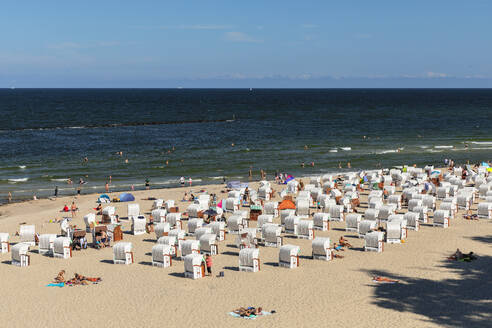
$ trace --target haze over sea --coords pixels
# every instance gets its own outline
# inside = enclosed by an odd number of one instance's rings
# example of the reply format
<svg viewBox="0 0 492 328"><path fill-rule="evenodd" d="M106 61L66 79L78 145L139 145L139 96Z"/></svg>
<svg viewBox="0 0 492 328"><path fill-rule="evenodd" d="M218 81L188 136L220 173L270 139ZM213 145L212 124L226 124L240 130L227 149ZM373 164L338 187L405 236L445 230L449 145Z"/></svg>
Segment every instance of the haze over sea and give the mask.
<svg viewBox="0 0 492 328"><path fill-rule="evenodd" d="M74 194L76 188L66 184L65 179L70 176L76 186L80 177L87 181L81 192L102 192L108 176L112 176L112 190L129 190L131 185L141 189L145 179L149 177L152 187L176 187L181 176L190 177L198 184L222 182L223 175L228 180L246 180L250 165L258 178L260 168L266 170L270 178L277 171L302 176L339 171L338 164L350 162L353 170L372 169L378 166L441 164L444 158L452 158L457 162L490 160L492 147L492 89L205 89L1 89L0 94L0 199L4 202L9 191L18 199L51 196L55 186L59 186L61 195ZM300 166L301 162L307 163L305 169ZM121 150L124 156L116 155Z"/></svg>

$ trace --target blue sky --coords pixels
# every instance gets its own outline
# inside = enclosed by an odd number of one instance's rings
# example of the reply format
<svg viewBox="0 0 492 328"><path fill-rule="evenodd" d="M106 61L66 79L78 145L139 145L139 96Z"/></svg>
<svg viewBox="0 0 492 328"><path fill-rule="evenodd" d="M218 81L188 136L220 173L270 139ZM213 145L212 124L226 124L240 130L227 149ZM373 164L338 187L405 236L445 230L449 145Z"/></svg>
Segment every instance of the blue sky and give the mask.
<svg viewBox="0 0 492 328"><path fill-rule="evenodd" d="M160 87L225 87L229 86L338 87L384 87L455 86L492 87L492 1L482 0L458 1L236 1L108 1L16 1L2 2L0 9L0 87Z"/></svg>

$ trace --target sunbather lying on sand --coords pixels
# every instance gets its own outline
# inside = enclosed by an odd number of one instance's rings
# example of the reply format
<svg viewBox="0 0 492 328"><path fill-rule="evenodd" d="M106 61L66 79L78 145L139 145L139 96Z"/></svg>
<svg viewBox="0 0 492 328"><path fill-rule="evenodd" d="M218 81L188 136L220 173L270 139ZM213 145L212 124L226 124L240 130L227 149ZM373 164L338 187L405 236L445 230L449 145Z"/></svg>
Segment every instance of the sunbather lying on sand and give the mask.
<svg viewBox="0 0 492 328"><path fill-rule="evenodd" d="M341 236L339 240L339 245L349 247L349 248L353 246L342 236Z"/></svg>
<svg viewBox="0 0 492 328"><path fill-rule="evenodd" d="M337 245L337 243L334 243L333 248L334 250L339 251L344 251L344 249L342 245Z"/></svg>
<svg viewBox="0 0 492 328"><path fill-rule="evenodd" d="M467 220L478 220L478 215L476 214L466 214L462 216L464 217L463 218Z"/></svg>
<svg viewBox="0 0 492 328"><path fill-rule="evenodd" d="M399 281L397 280L391 279L379 276L374 276L373 279L374 282L392 283L396 283Z"/></svg>
<svg viewBox="0 0 492 328"><path fill-rule="evenodd" d="M467 254L462 253L458 248L455 253L448 257L448 260L461 261L463 261L468 262L476 259L477 258L472 251Z"/></svg>
<svg viewBox="0 0 492 328"><path fill-rule="evenodd" d="M57 283L65 282L66 281L64 276L65 272L65 270L61 270L58 274L57 277L55 277L54 281Z"/></svg>
<svg viewBox="0 0 492 328"><path fill-rule="evenodd" d="M252 315L262 315L262 307L255 308L253 307L243 308L245 307L241 307L233 311L234 313L238 314L243 317L248 317Z"/></svg>

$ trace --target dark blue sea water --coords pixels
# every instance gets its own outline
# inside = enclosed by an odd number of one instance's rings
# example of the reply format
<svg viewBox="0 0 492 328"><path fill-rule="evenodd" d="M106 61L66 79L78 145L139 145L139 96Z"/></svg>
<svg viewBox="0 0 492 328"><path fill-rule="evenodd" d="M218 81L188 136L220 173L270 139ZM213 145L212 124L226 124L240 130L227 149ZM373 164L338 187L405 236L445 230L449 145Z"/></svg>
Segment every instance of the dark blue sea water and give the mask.
<svg viewBox="0 0 492 328"><path fill-rule="evenodd" d="M61 194L74 194L74 188L62 181L68 177L75 181L82 177L86 182L82 193L102 191L108 176L112 175L112 189L128 190L133 183L139 189L148 177L153 187L176 186L180 176L191 177L198 183L221 182L224 175L227 179L246 179L250 165L258 178L260 168L272 175L276 170L297 175L308 175L337 171L340 162L345 168L349 160L353 169L369 169L381 165L385 167L407 164L441 164L444 158L453 158L457 162L488 160L492 158L492 89L486 89L262 89L2 89L0 94L0 199L4 201L9 190L18 199L52 195L55 185L59 186ZM306 162L306 167L301 169L300 162ZM116 155L121 150L124 156Z"/></svg>

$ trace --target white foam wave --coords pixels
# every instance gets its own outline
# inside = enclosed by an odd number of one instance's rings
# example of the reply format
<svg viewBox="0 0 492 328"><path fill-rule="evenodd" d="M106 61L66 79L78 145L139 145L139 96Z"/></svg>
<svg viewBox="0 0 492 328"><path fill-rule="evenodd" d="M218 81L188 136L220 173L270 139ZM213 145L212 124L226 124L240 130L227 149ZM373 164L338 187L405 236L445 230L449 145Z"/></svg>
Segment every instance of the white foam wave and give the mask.
<svg viewBox="0 0 492 328"><path fill-rule="evenodd" d="M443 152L443 150L428 149L427 148L426 152L437 153Z"/></svg>
<svg viewBox="0 0 492 328"><path fill-rule="evenodd" d="M451 145L436 145L438 146L434 146L434 148L439 149L450 149L455 147Z"/></svg>
<svg viewBox="0 0 492 328"><path fill-rule="evenodd" d="M8 181L14 183L21 182L25 182L29 180L27 177L25 178L12 178L8 179Z"/></svg>
<svg viewBox="0 0 492 328"><path fill-rule="evenodd" d="M396 153L398 152L398 150L385 150L384 151L376 152L379 154Z"/></svg>
<svg viewBox="0 0 492 328"><path fill-rule="evenodd" d="M218 180L223 179L223 176L214 176L212 177L208 177L213 180Z"/></svg>
<svg viewBox="0 0 492 328"><path fill-rule="evenodd" d="M25 169L26 167L26 165L20 165L19 168L21 169Z"/></svg>
<svg viewBox="0 0 492 328"><path fill-rule="evenodd" d="M341 147L339 148L345 151L349 151L353 148L349 147Z"/></svg>
<svg viewBox="0 0 492 328"><path fill-rule="evenodd" d="M426 149L430 147L427 145L420 145L419 148Z"/></svg>
<svg viewBox="0 0 492 328"><path fill-rule="evenodd" d="M339 151L336 149L330 149L329 152L332 153L336 153Z"/></svg>
<svg viewBox="0 0 492 328"><path fill-rule="evenodd" d="M470 143L480 145L492 145L492 141L481 141L483 142L476 141L472 141L468 143Z"/></svg>
<svg viewBox="0 0 492 328"><path fill-rule="evenodd" d="M65 182L69 180L66 178L62 178L60 179L50 179L51 181L60 182Z"/></svg>

